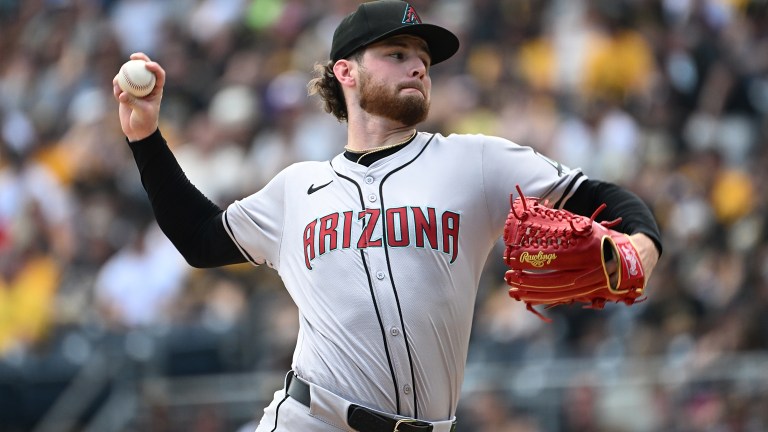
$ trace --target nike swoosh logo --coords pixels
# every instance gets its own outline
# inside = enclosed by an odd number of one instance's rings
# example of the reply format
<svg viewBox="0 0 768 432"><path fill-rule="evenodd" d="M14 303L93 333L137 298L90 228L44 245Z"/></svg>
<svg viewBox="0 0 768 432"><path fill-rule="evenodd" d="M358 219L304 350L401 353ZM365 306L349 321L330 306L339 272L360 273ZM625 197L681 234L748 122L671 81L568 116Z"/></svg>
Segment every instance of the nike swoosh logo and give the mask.
<svg viewBox="0 0 768 432"><path fill-rule="evenodd" d="M315 187L314 184L311 184L307 191L307 194L310 195L325 187L329 185L334 181L332 180L327 183Z"/></svg>

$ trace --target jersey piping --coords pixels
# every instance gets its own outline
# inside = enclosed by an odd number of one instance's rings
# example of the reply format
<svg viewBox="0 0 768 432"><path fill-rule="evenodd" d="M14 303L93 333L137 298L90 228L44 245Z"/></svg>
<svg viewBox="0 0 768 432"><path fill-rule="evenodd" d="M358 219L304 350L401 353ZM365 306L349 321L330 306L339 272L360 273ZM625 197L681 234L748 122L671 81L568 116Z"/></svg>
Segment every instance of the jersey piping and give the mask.
<svg viewBox="0 0 768 432"><path fill-rule="evenodd" d="M223 214L224 225L229 236L245 258L252 264L256 266L261 265L255 261L245 249L236 238L231 227L228 218L226 210Z"/></svg>
<svg viewBox="0 0 768 432"><path fill-rule="evenodd" d="M390 374L393 382L395 393L396 408L398 415L401 411L399 392L399 388L387 339L383 321L376 298L375 292L371 278L371 274L365 256L364 251L360 249L360 255L363 266L365 270L367 280L372 301L376 314L381 334L388 365L390 370ZM355 186L358 192L361 206L361 209L365 210L365 206L362 191L359 184L351 178L339 173L334 170L335 173L341 178L348 181ZM410 352L409 357L410 360Z"/></svg>
<svg viewBox="0 0 768 432"><path fill-rule="evenodd" d="M554 205L555 208L560 208L564 203L572 194L574 190L573 190L575 186L580 180L583 176L583 173L578 173L571 181L566 188L564 192L558 200Z"/></svg>
<svg viewBox="0 0 768 432"><path fill-rule="evenodd" d="M417 387L414 372L413 361L409 342L408 341L407 332L403 316L400 302L391 265L387 237L387 220L383 217L382 224L383 245L387 266L387 270L389 274L400 320L408 358L413 388L414 408L414 413L413 417L418 418L418 410ZM383 190L384 184L389 177L406 167L412 163L421 156L434 137L434 133L418 153L409 161L387 173L382 179L379 189L379 193L382 213L386 210ZM396 387L396 393L399 393L399 388ZM398 403L398 413L400 412Z"/></svg>

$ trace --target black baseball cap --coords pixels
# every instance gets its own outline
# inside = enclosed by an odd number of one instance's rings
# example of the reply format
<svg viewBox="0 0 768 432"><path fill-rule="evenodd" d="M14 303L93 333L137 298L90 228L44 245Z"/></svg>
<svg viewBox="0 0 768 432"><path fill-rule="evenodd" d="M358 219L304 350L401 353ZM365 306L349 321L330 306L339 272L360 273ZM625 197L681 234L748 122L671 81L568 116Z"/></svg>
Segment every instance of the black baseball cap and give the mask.
<svg viewBox="0 0 768 432"><path fill-rule="evenodd" d="M437 64L449 58L456 53L459 47L459 40L451 31L436 25L423 23L416 11L410 4L402 1L388 0L378 0L360 4L356 11L345 17L336 29L334 33L330 54L331 60L335 61L348 57L356 51L370 44L392 36L405 34L417 36L425 40L428 46L430 53L432 64Z"/></svg>

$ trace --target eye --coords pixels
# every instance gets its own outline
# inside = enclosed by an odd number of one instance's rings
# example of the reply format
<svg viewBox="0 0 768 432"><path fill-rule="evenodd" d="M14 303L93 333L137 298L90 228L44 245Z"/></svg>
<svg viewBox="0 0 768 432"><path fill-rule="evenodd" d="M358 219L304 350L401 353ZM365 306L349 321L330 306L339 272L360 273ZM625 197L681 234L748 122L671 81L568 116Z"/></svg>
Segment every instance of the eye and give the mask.
<svg viewBox="0 0 768 432"><path fill-rule="evenodd" d="M404 58L404 54L402 52L398 51L397 51L389 54L389 56L396 59L401 60Z"/></svg>

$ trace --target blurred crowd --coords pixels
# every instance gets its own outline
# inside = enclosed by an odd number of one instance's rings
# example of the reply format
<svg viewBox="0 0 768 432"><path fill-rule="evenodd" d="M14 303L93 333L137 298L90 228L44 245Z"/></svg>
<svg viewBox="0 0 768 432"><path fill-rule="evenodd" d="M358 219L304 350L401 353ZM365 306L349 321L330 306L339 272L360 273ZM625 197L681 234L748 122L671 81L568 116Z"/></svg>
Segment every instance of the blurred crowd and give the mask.
<svg viewBox="0 0 768 432"><path fill-rule="evenodd" d="M334 26L358 4L351 0L0 0L0 430L27 430L37 423L92 354L106 350L137 362L154 359L148 374L171 376L289 369L298 322L295 309L273 270L242 265L202 271L189 267L157 228L118 120L111 79L132 52L145 52L168 71L160 126L191 181L221 207L258 190L283 167L300 160L326 160L343 150L347 130L306 94L313 63L326 59ZM648 300L631 307L617 306L598 312L563 306L545 312L555 323L546 325L506 295L500 249L491 254L478 297L469 366L542 364L563 359L616 360L653 358L691 373L691 382L671 389L654 385L642 392L609 392L595 377L581 377L551 397L546 410L493 381L477 384L460 405L460 430L472 432L607 431L768 431L768 382L696 379L696 374L737 355L768 353L768 12L766 0L418 0L413 3L423 18L455 30L463 44L456 57L432 70L433 98L430 118L419 129L444 133L485 133L506 137L597 178L624 185L651 205L664 235L664 253L648 287ZM225 430L225 420L215 416L183 430ZM179 426L160 422L151 430L181 430Z"/></svg>

